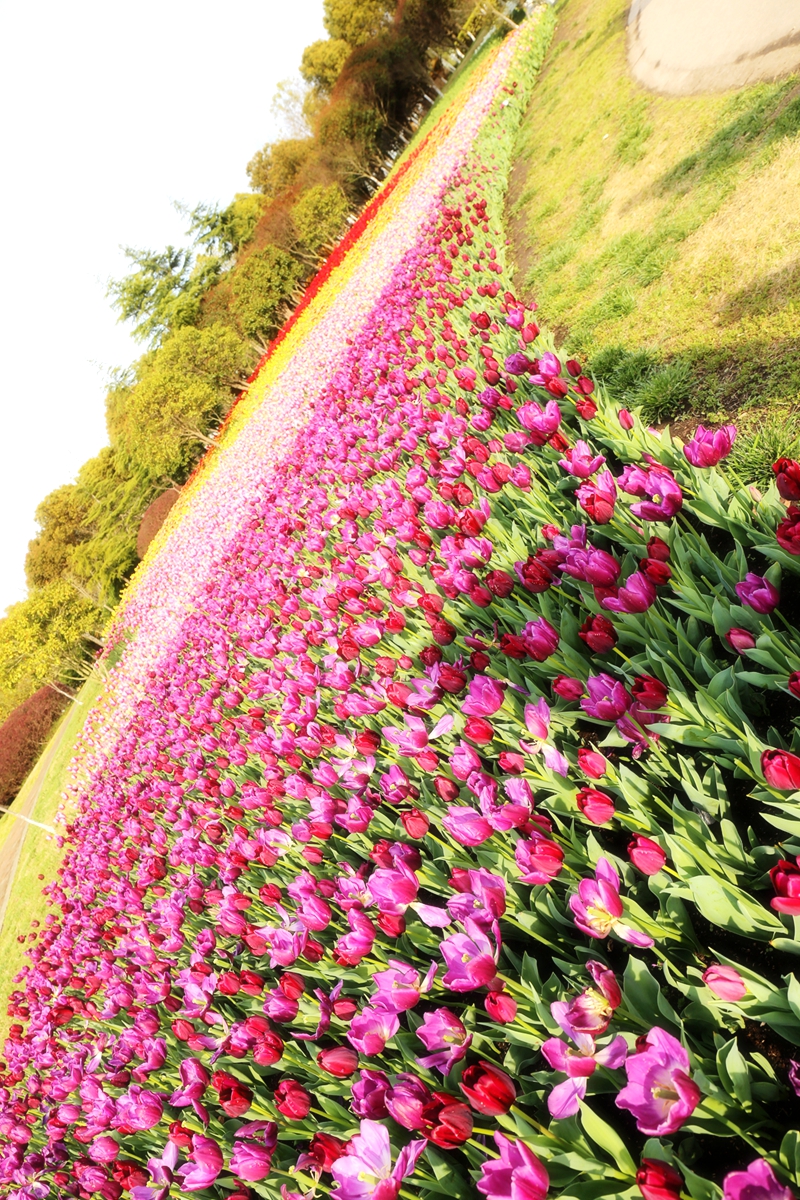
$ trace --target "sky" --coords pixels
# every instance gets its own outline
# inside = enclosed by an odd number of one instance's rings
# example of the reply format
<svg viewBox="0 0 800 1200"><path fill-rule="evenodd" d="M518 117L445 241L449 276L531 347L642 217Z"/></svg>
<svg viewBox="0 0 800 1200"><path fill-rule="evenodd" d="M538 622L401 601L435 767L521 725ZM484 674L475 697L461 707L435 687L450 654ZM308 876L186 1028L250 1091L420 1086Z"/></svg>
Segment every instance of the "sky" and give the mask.
<svg viewBox="0 0 800 1200"><path fill-rule="evenodd" d="M281 133L270 110L277 83L296 74L303 48L324 35L321 0L228 0L224 6L204 0L71 0L45 0L35 5L6 0L0 9L0 153L4 276L0 302L0 612L25 596L24 560L38 503L54 488L72 481L81 465L107 444L103 404L110 370L131 364L144 350L118 322L106 296L108 280L125 275L130 267L120 247L160 250L167 244L183 244L187 221L174 210L173 202L227 204L236 192L249 190L245 167L255 151Z"/></svg>

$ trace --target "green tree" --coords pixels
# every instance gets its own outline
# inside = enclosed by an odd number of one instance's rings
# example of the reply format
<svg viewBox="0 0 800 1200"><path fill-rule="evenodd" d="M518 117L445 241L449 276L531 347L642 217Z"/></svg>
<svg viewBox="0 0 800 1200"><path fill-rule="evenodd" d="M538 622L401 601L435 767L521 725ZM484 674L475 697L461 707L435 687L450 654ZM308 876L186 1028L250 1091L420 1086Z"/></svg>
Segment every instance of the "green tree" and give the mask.
<svg viewBox="0 0 800 1200"><path fill-rule="evenodd" d="M53 491L40 503L36 511L35 518L40 529L34 539L30 542L25 562L26 577L30 589L40 588L64 575L67 571L75 548L90 537L90 532L87 520L89 503L76 484L67 484Z"/></svg>
<svg viewBox="0 0 800 1200"><path fill-rule="evenodd" d="M247 167L247 173L253 189L271 197L276 195L292 185L314 148L314 138L290 138L267 144L253 156Z"/></svg>
<svg viewBox="0 0 800 1200"><path fill-rule="evenodd" d="M199 317L202 298L219 276L224 261L215 255L195 255L192 247L179 249L169 245L162 253L125 248L125 254L137 269L121 280L110 282L108 293L122 320L134 322L134 336L139 340L158 344L169 332L194 324Z"/></svg>
<svg viewBox="0 0 800 1200"><path fill-rule="evenodd" d="M130 471L140 470L151 480L183 480L204 446L210 444L217 425L229 409L235 390L252 367L255 355L253 349L233 330L219 322L202 328L188 327L179 329L139 363L137 381L112 390L107 400L107 422L112 445L119 453L123 470Z"/></svg>
<svg viewBox="0 0 800 1200"><path fill-rule="evenodd" d="M264 208L264 196L250 192L236 194L233 201L223 210L213 205L200 204L186 214L190 217L190 233L194 238L194 246L203 246L209 256L219 259L222 267L226 266L232 258L252 237Z"/></svg>
<svg viewBox="0 0 800 1200"><path fill-rule="evenodd" d="M63 687L73 687L80 682L95 647L95 640L101 621L101 612L64 579L58 579L33 592L28 598L12 606L0 621L0 719L47 682Z"/></svg>
<svg viewBox="0 0 800 1200"><path fill-rule="evenodd" d="M389 23L395 8L394 0L388 3L383 0L323 0L323 22L331 38L342 40L352 47L362 44L374 36Z"/></svg>
<svg viewBox="0 0 800 1200"><path fill-rule="evenodd" d="M275 246L271 245L250 255L231 276L232 309L244 334L251 338L262 339L277 331L282 323L292 298L305 273L303 266L289 254Z"/></svg>
<svg viewBox="0 0 800 1200"><path fill-rule="evenodd" d="M351 52L352 47L342 39L330 38L314 42L303 51L300 72L305 81L319 93L326 94L331 91L339 76L346 60Z"/></svg>
<svg viewBox="0 0 800 1200"><path fill-rule="evenodd" d="M350 208L347 198L338 183L327 186L318 185L305 191L290 212L298 238L303 248L316 255L324 245L335 242L340 235Z"/></svg>

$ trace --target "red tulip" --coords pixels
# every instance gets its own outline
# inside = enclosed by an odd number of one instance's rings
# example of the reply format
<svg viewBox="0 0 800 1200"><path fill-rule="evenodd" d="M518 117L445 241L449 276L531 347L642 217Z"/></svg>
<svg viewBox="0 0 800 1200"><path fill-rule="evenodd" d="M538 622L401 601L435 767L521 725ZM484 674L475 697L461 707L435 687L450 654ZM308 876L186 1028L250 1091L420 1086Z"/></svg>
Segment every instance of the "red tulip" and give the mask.
<svg viewBox="0 0 800 1200"><path fill-rule="evenodd" d="M776 478L776 485L779 493L782 498L791 502L800 501L800 465L797 461L786 458L781 458L773 464L772 468Z"/></svg>
<svg viewBox="0 0 800 1200"><path fill-rule="evenodd" d="M311 1097L304 1087L296 1081L291 1079L285 1079L279 1084L274 1093L276 1108L289 1120L302 1120L307 1116L311 1106Z"/></svg>
<svg viewBox="0 0 800 1200"><path fill-rule="evenodd" d="M770 786L780 790L800 790L800 757L787 751L771 749L763 752L761 758L761 766L765 779Z"/></svg>
<svg viewBox="0 0 800 1200"><path fill-rule="evenodd" d="M358 1066L358 1056L354 1049L342 1045L324 1049L317 1054L317 1063L323 1070L337 1078L346 1078L354 1074Z"/></svg>
<svg viewBox="0 0 800 1200"><path fill-rule="evenodd" d="M778 911L793 915L800 915L800 867L787 860L780 860L777 865L770 870L770 878L777 894L771 901L771 906Z"/></svg>
<svg viewBox="0 0 800 1200"><path fill-rule="evenodd" d="M665 1161L645 1158L641 1160L641 1165L636 1177L636 1183L645 1200L678 1200L683 1187L683 1180L681 1175Z"/></svg>
<svg viewBox="0 0 800 1200"><path fill-rule="evenodd" d="M664 867L667 857L663 849L654 841L641 835L636 835L628 846L628 851L631 862L645 875L655 875Z"/></svg>
<svg viewBox="0 0 800 1200"><path fill-rule="evenodd" d="M615 813L615 806L610 796L596 789L588 787L580 790L575 797L578 809L592 824L601 825L612 819Z"/></svg>
<svg viewBox="0 0 800 1200"><path fill-rule="evenodd" d="M488 1116L497 1116L507 1113L516 1098L516 1088L508 1074L489 1062L482 1060L477 1064L471 1065L463 1072L459 1086L471 1106L475 1111Z"/></svg>

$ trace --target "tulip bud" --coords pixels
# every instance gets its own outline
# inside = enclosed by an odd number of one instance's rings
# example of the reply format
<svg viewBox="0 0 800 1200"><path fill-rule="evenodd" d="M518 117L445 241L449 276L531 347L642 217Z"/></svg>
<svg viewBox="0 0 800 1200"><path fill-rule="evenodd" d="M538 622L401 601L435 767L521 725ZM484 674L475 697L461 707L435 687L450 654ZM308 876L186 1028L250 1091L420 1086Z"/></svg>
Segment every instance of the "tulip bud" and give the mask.
<svg viewBox="0 0 800 1200"><path fill-rule="evenodd" d="M732 627L725 635L725 639L731 648L740 654L755 647L756 643L756 639L748 630L738 627Z"/></svg>
<svg viewBox="0 0 800 1200"><path fill-rule="evenodd" d="M428 830L430 824L428 817L417 809L413 809L401 815L401 821L408 836L417 839L424 837Z"/></svg>
<svg viewBox="0 0 800 1200"><path fill-rule="evenodd" d="M355 1050L347 1046L341 1045L324 1049L319 1052L316 1060L321 1069L339 1079L347 1078L354 1074L358 1066L358 1056Z"/></svg>
<svg viewBox="0 0 800 1200"><path fill-rule="evenodd" d="M624 430L629 431L634 427L635 420L632 414L626 409L620 409L618 412L618 419L621 426Z"/></svg>
<svg viewBox="0 0 800 1200"><path fill-rule="evenodd" d="M290 1079L283 1079L274 1092L275 1105L279 1112L289 1120L302 1120L307 1116L311 1106L311 1097L304 1087L297 1081Z"/></svg>
<svg viewBox="0 0 800 1200"><path fill-rule="evenodd" d="M464 735L480 745L487 744L494 738L494 729L491 723L487 720L481 717L475 717L471 716L466 719L464 730Z"/></svg>
<svg viewBox="0 0 800 1200"><path fill-rule="evenodd" d="M654 841L641 835L636 835L628 846L628 853L632 864L644 874L649 876L657 874L665 865L667 856L662 848Z"/></svg>
<svg viewBox="0 0 800 1200"><path fill-rule="evenodd" d="M558 695L567 700L577 700L585 693L585 685L578 679L562 675L558 675L552 684L552 690Z"/></svg>
<svg viewBox="0 0 800 1200"><path fill-rule="evenodd" d="M601 654L607 653L616 645L618 638L616 630L612 621L601 615L596 615L587 619L582 625L579 631L579 636L594 653Z"/></svg>
<svg viewBox="0 0 800 1200"><path fill-rule="evenodd" d="M790 693L798 699L800 699L800 670L799 670L792 673L788 678L787 685Z"/></svg>
<svg viewBox="0 0 800 1200"><path fill-rule="evenodd" d="M645 1200L678 1200L683 1187L683 1180L681 1175L665 1161L645 1158L641 1160L641 1165L636 1176L636 1183Z"/></svg>
<svg viewBox="0 0 800 1200"><path fill-rule="evenodd" d="M434 784L434 788L440 799L447 803L452 803L459 797L460 790L457 784L452 780L445 776L440 776L435 777Z"/></svg>
<svg viewBox="0 0 800 1200"><path fill-rule="evenodd" d="M702 975L703 981L716 996L726 1001L736 1001L743 998L747 994L748 988L739 972L733 967L713 963Z"/></svg>
<svg viewBox="0 0 800 1200"><path fill-rule="evenodd" d="M601 778L606 772L608 764L606 758L600 752L584 748L578 749L578 763L579 767L584 774L590 778L595 779Z"/></svg>
<svg viewBox="0 0 800 1200"><path fill-rule="evenodd" d="M459 1086L471 1106L475 1111L488 1116L498 1116L507 1113L516 1098L516 1088L509 1075L493 1064L483 1060L464 1069Z"/></svg>
<svg viewBox="0 0 800 1200"><path fill-rule="evenodd" d="M611 798L606 794L594 788L583 788L576 794L576 802L579 810L592 824L602 825L612 819L615 813L615 807Z"/></svg>
<svg viewBox="0 0 800 1200"><path fill-rule="evenodd" d="M497 991L491 991L485 996L484 1006L487 1013L492 1019L501 1024L510 1023L515 1019L517 1008L517 1002L510 996L503 992Z"/></svg>
<svg viewBox="0 0 800 1200"><path fill-rule="evenodd" d="M770 749L763 752L761 758L761 766L765 779L770 786L780 790L800 790L800 757L787 751Z"/></svg>

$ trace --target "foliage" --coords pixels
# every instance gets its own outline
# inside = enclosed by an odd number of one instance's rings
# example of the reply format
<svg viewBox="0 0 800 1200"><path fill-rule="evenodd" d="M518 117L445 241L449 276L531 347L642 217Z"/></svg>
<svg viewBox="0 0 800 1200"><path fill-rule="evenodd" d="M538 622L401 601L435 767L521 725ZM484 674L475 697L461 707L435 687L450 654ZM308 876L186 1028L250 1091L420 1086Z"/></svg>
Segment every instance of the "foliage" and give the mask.
<svg viewBox="0 0 800 1200"><path fill-rule="evenodd" d="M316 41L305 49L302 56L300 71L303 79L319 93L326 94L331 91L352 48L344 39L329 38Z"/></svg>
<svg viewBox="0 0 800 1200"><path fill-rule="evenodd" d="M46 741L55 722L63 711L67 699L48 686L43 686L9 714L0 726L0 804L6 805L14 798L34 765L39 754Z"/></svg>
<svg viewBox="0 0 800 1200"><path fill-rule="evenodd" d="M800 459L800 422L797 410L784 410L757 414L748 418L748 414L743 414L743 423L726 466L746 483L753 483L765 491L774 480L773 463L780 458Z"/></svg>
<svg viewBox="0 0 800 1200"><path fill-rule="evenodd" d="M351 47L360 45L374 37L379 31L387 25L395 6L390 0L323 0L324 25L331 38L345 42Z"/></svg>
<svg viewBox="0 0 800 1200"><path fill-rule="evenodd" d="M213 255L194 255L192 248L177 248L169 246L162 252L138 251L127 247L125 253L137 269L123 279L110 283L109 294L122 319L134 322L134 337L157 344L171 331L193 325L199 317L202 297L219 276L222 264L219 258Z"/></svg>
<svg viewBox="0 0 800 1200"><path fill-rule="evenodd" d="M313 150L313 138L289 138L267 144L253 156L247 167L247 172L252 188L268 196L274 196L291 186Z"/></svg>
<svg viewBox="0 0 800 1200"><path fill-rule="evenodd" d="M91 535L87 526L88 498L74 485L64 485L49 494L38 506L35 516L40 530L29 545L25 566L27 581L30 588L42 587L65 574L74 548L86 540Z"/></svg>
<svg viewBox="0 0 800 1200"><path fill-rule="evenodd" d="M157 353L151 353L139 362L136 383L112 391L108 398L107 417L112 446L127 468L152 480L185 478L196 459L198 446L203 445L229 409L235 391L253 364L253 350L231 329L219 323L202 328L188 327L179 329L166 339Z"/></svg>
<svg viewBox="0 0 800 1200"><path fill-rule="evenodd" d="M97 633L100 623L100 613L95 605L64 579L56 579L31 593L26 599L11 606L0 622L0 718L4 718L16 707L46 683L53 680L69 687L77 682L93 652L91 643L85 635Z"/></svg>
<svg viewBox="0 0 800 1200"><path fill-rule="evenodd" d="M303 246L313 253L317 253L327 244L334 242L340 235L351 206L339 184L332 184L328 186L318 185L305 191L292 209L292 219L299 239Z"/></svg>
<svg viewBox="0 0 800 1200"><path fill-rule="evenodd" d="M262 195L250 193L238 193L226 208L220 210L217 206L200 204L189 213L191 222L189 231L194 237L194 244L205 247L209 255L221 260L224 265L250 241L264 208Z"/></svg>
<svg viewBox="0 0 800 1200"><path fill-rule="evenodd" d="M264 250L256 251L249 255L231 280L232 302L231 307L242 331L248 337L263 339L276 331L282 323L292 296L304 274L303 267L289 254L274 246L267 246Z"/></svg>
<svg viewBox="0 0 800 1200"><path fill-rule="evenodd" d="M510 200L511 233L520 284L549 312L567 353L578 352L594 358L599 350L615 345L645 350L692 369L692 409L719 417L759 397L763 405L793 402L800 394L800 341L797 337L800 283L795 250L800 234L800 213L786 210L785 197L800 186L800 146L796 76L727 93L680 97L647 95L632 82L626 59L624 0L564 0L558 32L535 97L535 118L521 125L517 147L518 164Z"/></svg>

